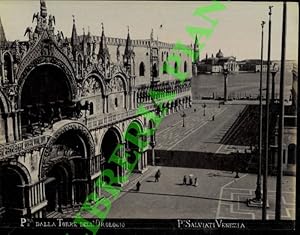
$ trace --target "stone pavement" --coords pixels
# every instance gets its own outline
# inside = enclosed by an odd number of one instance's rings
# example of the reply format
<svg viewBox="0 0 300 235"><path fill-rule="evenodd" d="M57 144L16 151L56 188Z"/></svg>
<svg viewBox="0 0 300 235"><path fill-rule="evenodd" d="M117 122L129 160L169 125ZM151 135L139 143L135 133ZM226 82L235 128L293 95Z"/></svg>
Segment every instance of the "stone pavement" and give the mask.
<svg viewBox="0 0 300 235"><path fill-rule="evenodd" d="M157 131L156 136L157 144L156 149L173 150L199 151L202 152L217 152L222 146L219 142L229 129L245 106L246 105L221 105L219 109L218 104L206 104L206 115L203 117L204 109L201 104L193 104L193 107L185 111L186 115L185 122L185 127L182 127L182 118L179 113L175 113L165 118ZM211 121L214 114L215 120ZM195 108L197 112L193 112Z"/></svg>
<svg viewBox="0 0 300 235"><path fill-rule="evenodd" d="M255 197L255 185L248 184L250 178L255 182L256 176L254 175L244 175L244 177L241 177L238 181L232 182L222 187L220 191L220 199L216 216L216 218L233 219L243 218L246 219L262 219L262 210L257 208L249 207L246 204L247 199ZM282 189L282 219L287 220L295 220L295 177L284 176L283 180ZM269 208L267 210L267 219L275 219L275 210L276 188L276 177L270 176L268 179L269 182L268 199Z"/></svg>
<svg viewBox="0 0 300 235"><path fill-rule="evenodd" d="M141 181L150 176L150 175L155 173L160 167L152 166L148 166L148 168L143 174L139 173L132 173L130 177L129 178L129 183L123 186L120 194L118 198L117 199L121 197L126 194L127 191L136 186L137 181ZM52 212L47 215L47 218L74 218L77 212L79 212L81 208L80 206L77 206L73 208L65 208L62 213L55 211ZM116 199L113 199L112 195L104 191L102 191L102 197L106 197L107 198L112 202ZM86 212L82 212L81 215L85 218L92 218L94 217L90 214Z"/></svg>
<svg viewBox="0 0 300 235"><path fill-rule="evenodd" d="M141 183L141 188L139 192L134 189L128 189L124 195L113 203L112 208L107 218L138 218L171 219L179 218L202 219L228 218L243 219L261 219L261 209L257 208L249 208L246 204L246 199L252 198L256 185L256 175L250 174L241 174L239 179L234 178L235 174L231 174L231 172L202 169L181 168L167 167L161 167L162 175L159 182L154 182L154 173L144 179ZM289 176L283 176L283 197L282 199L283 219L295 219L295 177ZM268 219L272 219L274 215L274 194L276 178L269 176L269 200ZM191 174L198 178L198 187L182 185L183 176Z"/></svg>

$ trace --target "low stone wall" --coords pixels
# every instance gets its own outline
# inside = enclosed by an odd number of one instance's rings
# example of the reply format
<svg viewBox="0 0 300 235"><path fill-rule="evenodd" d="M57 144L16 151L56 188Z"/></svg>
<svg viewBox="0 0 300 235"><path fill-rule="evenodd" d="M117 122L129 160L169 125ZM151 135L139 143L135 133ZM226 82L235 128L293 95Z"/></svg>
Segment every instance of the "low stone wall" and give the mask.
<svg viewBox="0 0 300 235"><path fill-rule="evenodd" d="M248 172L253 170L249 168L249 163L250 155L242 153L238 154L221 154L202 152L180 151L155 150L155 157L156 165L161 166L180 167L193 168L197 168L210 169L231 171L238 167L240 172Z"/></svg>

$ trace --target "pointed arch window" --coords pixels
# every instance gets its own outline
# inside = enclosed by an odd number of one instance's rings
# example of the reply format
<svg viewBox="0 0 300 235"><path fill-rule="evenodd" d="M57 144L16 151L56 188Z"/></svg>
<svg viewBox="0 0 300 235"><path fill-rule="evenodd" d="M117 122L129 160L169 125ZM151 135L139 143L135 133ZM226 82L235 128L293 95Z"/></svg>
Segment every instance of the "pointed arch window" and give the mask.
<svg viewBox="0 0 300 235"><path fill-rule="evenodd" d="M178 73L178 66L177 62L175 62L174 67L174 72L177 73Z"/></svg>
<svg viewBox="0 0 300 235"><path fill-rule="evenodd" d="M6 53L4 55L4 72L3 76L4 78L3 82L6 83L13 83L13 77L12 73L13 69L12 64L12 60L10 54Z"/></svg>
<svg viewBox="0 0 300 235"><path fill-rule="evenodd" d="M139 76L145 76L145 66L143 62L141 62L139 66Z"/></svg>
<svg viewBox="0 0 300 235"><path fill-rule="evenodd" d="M187 72L187 62L185 60L184 65L184 72Z"/></svg>
<svg viewBox="0 0 300 235"><path fill-rule="evenodd" d="M163 74L167 74L167 65L166 60L163 64Z"/></svg>
<svg viewBox="0 0 300 235"><path fill-rule="evenodd" d="M94 114L94 111L93 102L90 102L89 107L89 114L92 115Z"/></svg>
<svg viewBox="0 0 300 235"><path fill-rule="evenodd" d="M78 75L82 75L82 69L83 63L81 55L79 53L78 58L78 62L77 60L78 68Z"/></svg>

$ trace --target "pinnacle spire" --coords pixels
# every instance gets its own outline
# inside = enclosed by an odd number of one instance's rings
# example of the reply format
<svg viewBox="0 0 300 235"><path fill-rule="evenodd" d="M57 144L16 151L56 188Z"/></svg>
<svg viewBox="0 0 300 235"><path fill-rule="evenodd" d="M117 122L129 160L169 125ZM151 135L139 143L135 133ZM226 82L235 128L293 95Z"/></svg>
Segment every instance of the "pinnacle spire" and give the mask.
<svg viewBox="0 0 300 235"><path fill-rule="evenodd" d="M71 43L72 47L77 47L75 46L79 45L79 41L76 28L75 20L75 16L73 15L72 14L73 20L73 25L71 39Z"/></svg>
<svg viewBox="0 0 300 235"><path fill-rule="evenodd" d="M2 24L1 17L0 18L0 46L1 46L7 42L3 26Z"/></svg>
<svg viewBox="0 0 300 235"><path fill-rule="evenodd" d="M92 39L90 31L90 27L88 25L88 31L87 38L87 42L91 44L92 43Z"/></svg>
<svg viewBox="0 0 300 235"><path fill-rule="evenodd" d="M195 41L194 45L195 43L195 46L198 45L198 38L196 33Z"/></svg>
<svg viewBox="0 0 300 235"><path fill-rule="evenodd" d="M154 34L153 27L151 30L150 39L153 41Z"/></svg>
<svg viewBox="0 0 300 235"><path fill-rule="evenodd" d="M106 42L106 38L104 32L104 25L105 24L101 23L102 32L101 37L99 50L98 57L101 58L105 58L109 57L109 53L108 48Z"/></svg>
<svg viewBox="0 0 300 235"><path fill-rule="evenodd" d="M125 55L129 55L131 53L132 49L132 42L130 38L129 26L126 27L128 27L128 31L126 43L124 54Z"/></svg>

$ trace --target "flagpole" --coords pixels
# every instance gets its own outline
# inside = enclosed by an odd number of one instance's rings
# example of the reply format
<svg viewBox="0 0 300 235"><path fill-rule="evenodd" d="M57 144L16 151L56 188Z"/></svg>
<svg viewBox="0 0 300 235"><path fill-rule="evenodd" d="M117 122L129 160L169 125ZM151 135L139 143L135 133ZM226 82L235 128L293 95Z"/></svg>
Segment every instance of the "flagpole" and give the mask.
<svg viewBox="0 0 300 235"><path fill-rule="evenodd" d="M269 102L270 74L270 67L271 47L271 23L272 7L274 6L269 6L269 25L268 46L268 54L267 71L267 75L266 96L266 101L265 130L266 134L265 135L265 152L264 167L263 188L263 199L262 216L262 220L266 220L267 215L266 211L268 206L267 204L268 190L267 191L268 183L268 167L269 147Z"/></svg>
<svg viewBox="0 0 300 235"><path fill-rule="evenodd" d="M283 2L283 9L282 30L281 60L280 81L280 103L279 124L279 137L278 144L279 148L278 151L277 172L276 193L276 198L275 219L277 221L281 220L281 205L282 183L282 169L283 150L283 146L284 112L284 77L285 67L286 45L286 21L287 15L286 2Z"/></svg>

